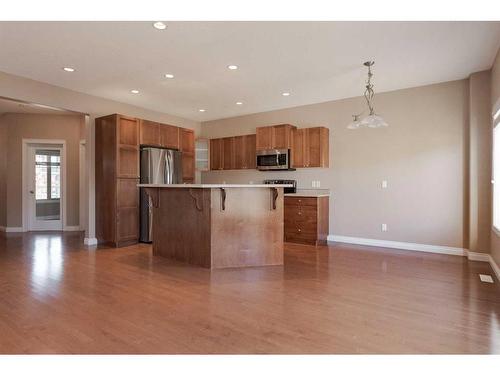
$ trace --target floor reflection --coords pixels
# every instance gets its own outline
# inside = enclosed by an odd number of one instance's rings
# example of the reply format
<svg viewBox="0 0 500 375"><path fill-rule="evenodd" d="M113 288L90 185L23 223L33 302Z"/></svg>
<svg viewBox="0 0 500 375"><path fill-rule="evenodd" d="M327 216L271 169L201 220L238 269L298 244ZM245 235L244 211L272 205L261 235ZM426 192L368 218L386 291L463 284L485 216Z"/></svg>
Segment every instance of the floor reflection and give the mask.
<svg viewBox="0 0 500 375"><path fill-rule="evenodd" d="M63 272L63 263L62 244L60 236L43 236L39 235L34 238L33 249L33 257L31 278L36 287L43 287L48 286L53 281L58 281L61 279Z"/></svg>

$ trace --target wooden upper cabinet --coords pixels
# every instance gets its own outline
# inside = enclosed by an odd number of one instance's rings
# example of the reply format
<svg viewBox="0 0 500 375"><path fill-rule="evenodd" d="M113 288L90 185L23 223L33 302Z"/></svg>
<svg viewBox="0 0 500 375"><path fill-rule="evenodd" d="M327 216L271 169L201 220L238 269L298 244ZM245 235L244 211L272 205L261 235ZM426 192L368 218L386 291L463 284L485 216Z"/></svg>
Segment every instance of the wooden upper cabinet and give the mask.
<svg viewBox="0 0 500 375"><path fill-rule="evenodd" d="M180 150L184 153L189 153L194 154L194 148L195 142L194 131L190 129L180 128Z"/></svg>
<svg viewBox="0 0 500 375"><path fill-rule="evenodd" d="M126 178L139 178L139 148L140 128L138 119L126 117L121 115L117 115L117 125L116 130L117 148L116 165L117 177Z"/></svg>
<svg viewBox="0 0 500 375"><path fill-rule="evenodd" d="M292 145L292 131L297 127L287 124L278 125L263 127L258 127L256 130L256 150L282 149L290 149Z"/></svg>
<svg viewBox="0 0 500 375"><path fill-rule="evenodd" d="M139 120L137 119L118 115L117 138L118 144L122 145L139 146Z"/></svg>
<svg viewBox="0 0 500 375"><path fill-rule="evenodd" d="M256 134L249 135L239 136L234 137L234 169L256 169Z"/></svg>
<svg viewBox="0 0 500 375"><path fill-rule="evenodd" d="M222 139L222 169L228 170L236 168L235 167L235 138L233 137L227 137Z"/></svg>
<svg viewBox="0 0 500 375"><path fill-rule="evenodd" d="M179 150L181 148L180 143L180 128L172 125L161 124L159 128L160 140L160 144L162 147ZM193 134L193 143L194 141L194 132Z"/></svg>
<svg viewBox="0 0 500 375"><path fill-rule="evenodd" d="M328 128L322 127L314 127L310 128L297 129L293 131L292 163L292 167L296 168L309 167L329 167L329 132Z"/></svg>
<svg viewBox="0 0 500 375"><path fill-rule="evenodd" d="M274 131L273 144L273 149L290 149L292 143L291 138L292 134L292 130L296 129L293 125L284 124L280 125L273 126Z"/></svg>
<svg viewBox="0 0 500 375"><path fill-rule="evenodd" d="M140 144L142 145L157 146L161 146L160 141L160 124L156 122L145 120L140 120Z"/></svg>
<svg viewBox="0 0 500 375"><path fill-rule="evenodd" d="M210 142L210 169L213 170L219 170L223 169L223 155L222 150L223 150L222 146L223 142L222 138L217 138L219 139L211 139Z"/></svg>
<svg viewBox="0 0 500 375"><path fill-rule="evenodd" d="M272 149L273 147L273 133L274 135L273 127L258 127L256 130L256 149L259 150L265 150Z"/></svg>
<svg viewBox="0 0 500 375"><path fill-rule="evenodd" d="M246 168L249 169L256 169L256 136L257 135L253 134L252 135L248 135L244 136L245 138L245 150Z"/></svg>
<svg viewBox="0 0 500 375"><path fill-rule="evenodd" d="M246 155L245 150L246 152L245 136L237 136L235 137L234 138L234 169L245 169L247 164Z"/></svg>
<svg viewBox="0 0 500 375"><path fill-rule="evenodd" d="M194 182L195 176L195 145L194 130L188 129L180 128L180 150L182 154L183 182Z"/></svg>
<svg viewBox="0 0 500 375"><path fill-rule="evenodd" d="M306 137L306 129L295 129L292 133L292 167L297 168L301 168L306 166L305 156L306 150L305 151Z"/></svg>
<svg viewBox="0 0 500 375"><path fill-rule="evenodd" d="M256 169L256 134L242 136L219 138L210 140L210 169L213 170L249 169Z"/></svg>

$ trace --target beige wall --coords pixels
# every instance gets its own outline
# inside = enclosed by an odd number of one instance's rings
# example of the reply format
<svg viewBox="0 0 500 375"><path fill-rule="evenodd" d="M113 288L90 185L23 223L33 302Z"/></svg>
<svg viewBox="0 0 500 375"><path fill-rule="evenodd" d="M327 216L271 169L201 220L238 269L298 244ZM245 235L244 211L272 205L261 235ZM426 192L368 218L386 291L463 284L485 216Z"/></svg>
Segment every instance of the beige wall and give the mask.
<svg viewBox="0 0 500 375"><path fill-rule="evenodd" d="M0 114L0 227L6 227L6 201L7 203L6 194L6 185L7 149L7 126L4 125L4 116Z"/></svg>
<svg viewBox="0 0 500 375"><path fill-rule="evenodd" d="M22 139L66 139L66 182L66 211L67 215L66 226L79 226L79 146L81 127L84 120L83 116L75 115L51 115L29 114L4 114L4 124L7 128L7 159L8 167L6 175L7 187L6 191L7 213L7 227L22 227Z"/></svg>
<svg viewBox="0 0 500 375"><path fill-rule="evenodd" d="M490 70L472 74L469 78L469 184L469 250L476 252L490 252L491 214L491 167L492 149L490 103L490 94L491 74Z"/></svg>
<svg viewBox="0 0 500 375"><path fill-rule="evenodd" d="M495 104L500 100L500 50L499 50L491 70L491 109L490 113L493 112ZM492 231L491 234L491 254L497 264L500 265L500 236Z"/></svg>
<svg viewBox="0 0 500 375"><path fill-rule="evenodd" d="M158 112L127 104L89 95L52 85L22 77L0 72L0 96L22 100L89 114L93 123L94 118L110 114L117 113L167 123L178 126L194 129L197 135L200 130L200 123L196 121L185 119L180 117Z"/></svg>
<svg viewBox="0 0 500 375"><path fill-rule="evenodd" d="M311 180L320 180L322 188L331 188L332 196L330 206L330 234L458 247L467 247L468 241L465 229L468 222L467 188L468 108L468 79L378 94L375 99L375 107L391 126L384 129L362 129L355 131L346 129L352 114L360 111L365 105L361 97L202 123L202 135L213 138L255 132L255 126L290 123L299 127L326 126L330 129L330 169L302 169L292 172L227 171L203 172L202 182L240 182L259 181L269 178L296 178L300 188L311 188ZM381 189L381 182L388 179L388 189ZM381 232L381 223L388 224L388 232Z"/></svg>

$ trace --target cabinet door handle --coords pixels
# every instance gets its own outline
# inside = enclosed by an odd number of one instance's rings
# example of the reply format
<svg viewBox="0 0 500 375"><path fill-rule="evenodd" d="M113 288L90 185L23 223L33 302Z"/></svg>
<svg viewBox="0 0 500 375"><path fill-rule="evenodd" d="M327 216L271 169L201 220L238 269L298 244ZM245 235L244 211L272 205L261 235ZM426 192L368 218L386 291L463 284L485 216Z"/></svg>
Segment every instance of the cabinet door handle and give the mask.
<svg viewBox="0 0 500 375"><path fill-rule="evenodd" d="M225 210L226 194L226 192L224 188L220 188L221 192L221 207L223 211Z"/></svg>
<svg viewBox="0 0 500 375"><path fill-rule="evenodd" d="M298 228L298 232L301 232L301 230L302 229Z"/></svg>
<svg viewBox="0 0 500 375"><path fill-rule="evenodd" d="M299 210L298 215L302 215L302 211L301 213Z"/></svg>
<svg viewBox="0 0 500 375"><path fill-rule="evenodd" d="M276 210L276 201L278 197L278 192L277 188L271 188L272 194L272 209L275 210Z"/></svg>

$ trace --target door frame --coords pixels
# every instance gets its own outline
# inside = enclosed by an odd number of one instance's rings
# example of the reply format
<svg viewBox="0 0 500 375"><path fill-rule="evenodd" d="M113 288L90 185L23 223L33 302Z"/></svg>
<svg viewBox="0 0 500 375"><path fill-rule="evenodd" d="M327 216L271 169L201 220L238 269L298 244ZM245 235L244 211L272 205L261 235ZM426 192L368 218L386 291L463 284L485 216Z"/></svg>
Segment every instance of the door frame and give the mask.
<svg viewBox="0 0 500 375"><path fill-rule="evenodd" d="M86 140L80 140L79 147L79 230L87 231L87 211L86 207L87 193L87 179L86 156L85 157L86 149Z"/></svg>
<svg viewBox="0 0 500 375"><path fill-rule="evenodd" d="M28 151L30 146L43 145L52 146L57 145L61 146L61 196L61 213L62 211L61 220L62 226L61 230L65 230L67 226L66 219L66 192L67 194L66 185L67 175L66 164L67 166L66 140L62 139L29 139L23 138L22 141L22 224L23 232L29 231L29 210L29 202L30 196L28 183L29 175L28 161L29 159Z"/></svg>

